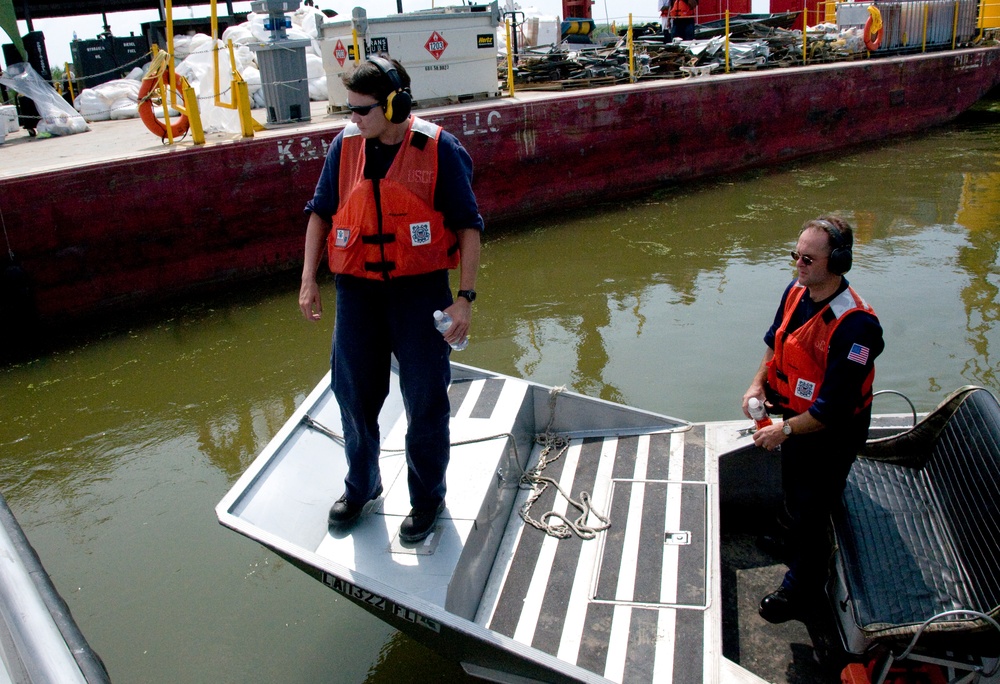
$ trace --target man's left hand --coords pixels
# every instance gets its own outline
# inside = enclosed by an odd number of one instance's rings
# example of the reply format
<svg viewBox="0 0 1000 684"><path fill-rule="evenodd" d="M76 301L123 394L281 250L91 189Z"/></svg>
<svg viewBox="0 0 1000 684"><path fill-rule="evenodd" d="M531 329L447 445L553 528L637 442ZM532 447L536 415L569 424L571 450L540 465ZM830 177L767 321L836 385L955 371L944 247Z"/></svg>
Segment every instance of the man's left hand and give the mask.
<svg viewBox="0 0 1000 684"><path fill-rule="evenodd" d="M782 444L788 438L782 431L783 422L779 421L765 427L761 428L754 432L753 437L754 444L759 447L772 451Z"/></svg>
<svg viewBox="0 0 1000 684"><path fill-rule="evenodd" d="M453 304L444 311L452 317L452 324L448 330L443 335L445 340L450 344L454 344L459 342L467 336L471 326L472 304L463 297L458 297Z"/></svg>

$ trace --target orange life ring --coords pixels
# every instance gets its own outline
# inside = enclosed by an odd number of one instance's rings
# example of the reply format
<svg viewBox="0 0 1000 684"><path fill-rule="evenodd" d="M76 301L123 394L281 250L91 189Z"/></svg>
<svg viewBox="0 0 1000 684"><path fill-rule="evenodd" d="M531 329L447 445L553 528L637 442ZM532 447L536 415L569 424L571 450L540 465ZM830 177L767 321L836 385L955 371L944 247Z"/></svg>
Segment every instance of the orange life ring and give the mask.
<svg viewBox="0 0 1000 684"><path fill-rule="evenodd" d="M884 26L881 26L878 31L873 33L871 29L873 22L873 17L870 15L866 22L863 33L863 39L868 50L873 51L877 50L881 44L884 33Z"/></svg>
<svg viewBox="0 0 1000 684"><path fill-rule="evenodd" d="M138 95L138 113L145 126L153 133L163 139L168 137L166 125L153 110L153 101L149 95L160 82L167 82L167 73L166 71L159 77L148 77L143 79ZM186 114L181 114L171 125L171 133L173 138L178 138L184 135L189 129L189 122ZM185 82L179 74L175 73L175 89L182 94Z"/></svg>

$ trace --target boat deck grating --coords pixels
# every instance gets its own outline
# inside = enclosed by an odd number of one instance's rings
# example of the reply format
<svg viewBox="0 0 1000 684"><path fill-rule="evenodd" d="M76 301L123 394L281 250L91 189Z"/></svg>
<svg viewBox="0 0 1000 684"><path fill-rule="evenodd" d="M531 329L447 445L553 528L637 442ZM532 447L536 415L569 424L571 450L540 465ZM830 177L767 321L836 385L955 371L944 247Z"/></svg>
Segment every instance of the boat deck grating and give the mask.
<svg viewBox="0 0 1000 684"><path fill-rule="evenodd" d="M712 551L709 545L711 504L706 480L704 427L689 431L621 437L574 439L564 454L543 472L576 500L581 491L591 492L593 508L608 512L611 528L588 541L578 537L559 539L513 519L493 573L503 576L492 580L478 618L491 629L616 682L703 682L714 640L707 637L716 618L710 609L712 592L709 582ZM550 485L534 504L531 513L537 520L550 509L574 519L580 514ZM541 447L535 447L531 463L538 461Z"/></svg>

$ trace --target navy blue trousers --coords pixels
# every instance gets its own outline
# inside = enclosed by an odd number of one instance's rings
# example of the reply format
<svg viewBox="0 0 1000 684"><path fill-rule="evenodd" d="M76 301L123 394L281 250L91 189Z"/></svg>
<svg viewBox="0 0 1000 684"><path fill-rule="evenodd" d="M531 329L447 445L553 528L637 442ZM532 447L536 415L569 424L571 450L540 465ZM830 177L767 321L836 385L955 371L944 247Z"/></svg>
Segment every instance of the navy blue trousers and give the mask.
<svg viewBox="0 0 1000 684"><path fill-rule="evenodd" d="M840 502L850 469L866 437L870 419L870 409L852 420L850 426L842 429L827 429L804 435L793 435L781 445L782 483L790 549L789 568L783 583L787 587L812 591L823 589L828 577L832 549L830 535L830 516Z"/></svg>
<svg viewBox="0 0 1000 684"><path fill-rule="evenodd" d="M405 446L411 507L421 510L434 509L444 500L446 491L445 474L450 454L450 406L447 392L450 381L449 346L434 326L433 311L452 305L447 270L423 275L402 277L386 281L336 275L337 302L331 362L333 392L340 405L348 465L345 494L350 503L363 503L372 497L382 483L379 468L380 440L378 417L389 390L391 354L398 360L401 391L408 422Z"/></svg>

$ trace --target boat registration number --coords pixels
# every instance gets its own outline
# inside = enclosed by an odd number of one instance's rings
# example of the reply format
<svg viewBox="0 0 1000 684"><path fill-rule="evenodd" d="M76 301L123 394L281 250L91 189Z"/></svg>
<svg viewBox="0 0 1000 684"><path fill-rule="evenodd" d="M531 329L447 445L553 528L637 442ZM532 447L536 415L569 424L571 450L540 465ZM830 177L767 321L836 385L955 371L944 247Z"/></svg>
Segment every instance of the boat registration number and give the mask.
<svg viewBox="0 0 1000 684"><path fill-rule="evenodd" d="M339 593L345 596L361 601L381 610L385 610L387 602L385 598L364 589L357 587L352 584L327 573L323 573L323 583Z"/></svg>
<svg viewBox="0 0 1000 684"><path fill-rule="evenodd" d="M363 602L379 610L387 610L395 617L440 633L441 629L440 623L416 612L409 608L396 604L381 596L352 584L346 581L324 572L322 578L323 583L335 591L349 598Z"/></svg>

